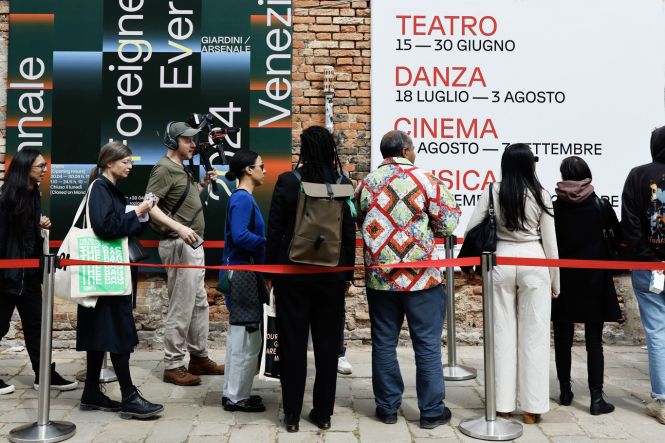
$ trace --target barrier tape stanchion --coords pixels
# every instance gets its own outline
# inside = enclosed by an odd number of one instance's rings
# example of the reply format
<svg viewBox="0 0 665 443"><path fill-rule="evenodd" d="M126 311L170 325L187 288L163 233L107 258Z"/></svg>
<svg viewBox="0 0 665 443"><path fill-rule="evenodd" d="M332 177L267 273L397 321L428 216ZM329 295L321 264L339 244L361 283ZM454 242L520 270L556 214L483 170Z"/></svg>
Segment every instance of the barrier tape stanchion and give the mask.
<svg viewBox="0 0 665 443"><path fill-rule="evenodd" d="M100 372L99 379L99 383L107 383L117 381L117 376L113 368L113 367L108 366L108 353L105 353L104 356L103 366Z"/></svg>
<svg viewBox="0 0 665 443"><path fill-rule="evenodd" d="M108 366L108 353L104 353L103 365L100 371L99 378L99 383L108 383L117 381L117 376L113 368L113 367ZM81 382L85 382L87 377L87 370L83 369L76 374L76 379Z"/></svg>
<svg viewBox="0 0 665 443"><path fill-rule="evenodd" d="M49 443L62 441L72 437L76 431L76 427L73 423L62 421L49 421L51 376L52 326L54 294L54 282L56 262L55 254L48 254L43 257L43 284L40 350L38 407L38 418L37 422L20 426L11 430L9 436L10 442L21 443L36 442Z"/></svg>
<svg viewBox="0 0 665 443"><path fill-rule="evenodd" d="M456 343L455 286L455 282L454 265L449 265L446 269L447 303L447 345L448 363L443 365L444 380L455 381L459 381L473 379L477 377L477 373L476 369L457 364ZM456 243L456 237L452 235L445 238L445 253L446 259L450 259L454 258L454 247Z"/></svg>
<svg viewBox="0 0 665 443"><path fill-rule="evenodd" d="M492 276L491 272L495 262L495 253L483 252L481 257L482 277L483 312L484 334L485 386L485 416L472 417L464 420L459 424L459 428L462 433L470 437L485 440L499 441L512 440L522 436L523 428L521 424L515 421L502 418L496 416L495 381L494 354L493 313Z"/></svg>

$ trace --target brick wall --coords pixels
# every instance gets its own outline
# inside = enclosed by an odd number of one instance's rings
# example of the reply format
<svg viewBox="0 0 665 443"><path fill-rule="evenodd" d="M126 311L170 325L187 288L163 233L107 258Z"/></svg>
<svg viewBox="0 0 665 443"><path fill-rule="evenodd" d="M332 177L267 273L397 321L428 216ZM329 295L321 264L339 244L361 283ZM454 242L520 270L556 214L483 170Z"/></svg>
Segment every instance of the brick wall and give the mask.
<svg viewBox="0 0 665 443"><path fill-rule="evenodd" d="M293 81L293 161L297 159L300 132L312 124L324 124L323 70L325 66L333 66L336 72L334 107L335 133L339 140L341 160L353 180L361 179L370 169L370 1L353 2L302 0L294 0ZM167 305L165 282L162 274L141 275L135 316L142 347L160 348ZM461 275L456 276L456 321L459 341L476 344L480 343L482 335L482 303L479 282L469 282ZM369 320L362 276L358 274L346 297L346 332L347 344L367 343L370 337ZM641 329L634 298L630 295L630 281L624 276L616 281L621 298L626 300L625 310L628 320L624 326L611 325L606 328L605 336L607 341L632 342L641 338ZM8 1L0 0L0 180L4 171L6 97L7 43L7 23ZM222 347L229 316L221 296L214 288L216 276L212 275L206 282L210 305L210 334L211 346ZM54 319L54 347L74 347L75 340L76 307L56 299ZM11 330L0 346L12 346L15 339L22 339L20 323L14 320ZM402 340L408 339L408 331L403 329ZM358 250L358 261L363 260Z"/></svg>

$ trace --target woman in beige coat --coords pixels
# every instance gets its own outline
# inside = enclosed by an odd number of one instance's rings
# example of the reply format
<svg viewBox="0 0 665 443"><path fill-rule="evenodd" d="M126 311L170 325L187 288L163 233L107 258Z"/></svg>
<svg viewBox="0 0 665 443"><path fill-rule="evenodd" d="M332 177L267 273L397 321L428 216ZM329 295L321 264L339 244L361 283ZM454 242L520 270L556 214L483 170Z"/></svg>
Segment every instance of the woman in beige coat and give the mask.
<svg viewBox="0 0 665 443"><path fill-rule="evenodd" d="M493 271L494 323L494 343L497 415L507 418L514 411L518 400L523 413L524 422L530 424L538 422L540 415L549 411L549 379L551 298L559 295L559 268L504 266L495 266ZM493 186L493 196L497 222L497 255L504 256L539 258L558 258L557 246L551 198L539 183L535 173L536 159L527 144L515 144L507 147L501 160L502 182ZM482 195L467 227L467 233L484 219L488 212L489 196L489 188Z"/></svg>

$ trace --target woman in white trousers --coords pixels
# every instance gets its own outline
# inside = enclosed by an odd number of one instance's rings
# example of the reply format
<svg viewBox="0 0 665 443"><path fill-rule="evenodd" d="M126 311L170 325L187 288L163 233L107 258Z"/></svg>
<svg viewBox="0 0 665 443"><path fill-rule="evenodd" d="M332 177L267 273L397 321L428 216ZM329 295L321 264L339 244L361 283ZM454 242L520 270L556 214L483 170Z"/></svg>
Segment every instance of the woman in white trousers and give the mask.
<svg viewBox="0 0 665 443"><path fill-rule="evenodd" d="M542 414L549 411L550 314L551 298L559 295L559 269L555 268L509 266L502 265L494 267L493 274L495 380L497 415L506 418L516 409L518 399L525 423L530 424L536 423ZM556 238L551 197L541 186L535 174L536 159L527 144L513 144L506 148L501 161L502 181L493 186L493 196L497 225L497 255L527 258L558 258ZM467 227L467 233L487 216L489 207L489 189L485 189Z"/></svg>

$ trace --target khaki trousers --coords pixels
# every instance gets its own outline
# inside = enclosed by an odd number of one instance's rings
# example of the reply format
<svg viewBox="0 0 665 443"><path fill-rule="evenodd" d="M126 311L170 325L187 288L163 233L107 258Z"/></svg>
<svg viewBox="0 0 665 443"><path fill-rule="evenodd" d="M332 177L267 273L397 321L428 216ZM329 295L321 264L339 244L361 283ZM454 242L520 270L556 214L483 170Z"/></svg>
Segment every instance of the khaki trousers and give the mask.
<svg viewBox="0 0 665 443"><path fill-rule="evenodd" d="M516 409L516 399L523 411L542 414L549 410L550 323L551 301L551 282L548 268L505 266L498 266L493 269L494 331L495 381L496 385L496 410L500 412L510 412ZM500 241L497 244L497 255L534 258L546 258L540 242L511 243Z"/></svg>
<svg viewBox="0 0 665 443"><path fill-rule="evenodd" d="M204 284L205 270L201 269L183 269L167 268L167 287L169 302L169 306L164 333L165 369L173 369L184 365L184 359L186 351L197 357L208 357L207 344L209 328L209 308ZM179 238L170 238L159 241L159 254L163 264L175 264L204 265L204 249L201 247L194 249Z"/></svg>

